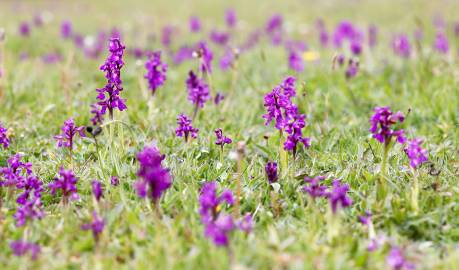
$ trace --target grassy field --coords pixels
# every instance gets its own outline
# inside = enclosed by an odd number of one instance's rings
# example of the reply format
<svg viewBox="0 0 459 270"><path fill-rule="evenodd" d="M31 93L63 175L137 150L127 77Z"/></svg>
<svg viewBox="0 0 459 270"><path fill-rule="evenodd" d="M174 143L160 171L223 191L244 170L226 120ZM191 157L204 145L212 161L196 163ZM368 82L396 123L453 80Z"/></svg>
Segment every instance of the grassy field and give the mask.
<svg viewBox="0 0 459 270"><path fill-rule="evenodd" d="M275 1L173 1L160 1L0 1L0 27L5 31L5 40L0 42L0 123L6 128L10 143L8 148L0 147L0 167L6 167L8 158L18 153L32 165L33 173L44 183L41 199L44 216L17 227L15 216L20 190L14 186L1 188L0 237L0 269L391 269L391 252L398 246L406 260L418 269L459 269L459 64L459 35L454 34L454 23L459 21L457 1ZM98 30L109 34L114 26L122 33L121 40L126 47L121 73L127 110L114 112L114 121L107 116L97 137L75 138L71 160L68 149L56 147L54 136L60 134L64 121L73 117L77 126L91 126L90 105L96 102L97 90L107 83L100 68L108 55L108 35L99 56L89 57L71 41L60 36L60 27L63 20L70 20L74 31L86 37L87 44L97 39ZM295 76L297 94L293 101L307 118L303 134L311 139L310 148L299 146L295 158L289 151L287 168L284 162L279 133L273 125L264 125L264 96L288 76ZM181 112L192 117L194 108L187 98L186 81L190 70L198 71L199 58L174 65L173 56L180 46L194 44L205 39L214 53L213 72L203 78L209 85L212 98L220 91L226 97L219 105L209 100L193 119L193 126L199 129L198 137L188 141L176 136L177 117ZM219 191L229 188L241 205L217 209L238 217L249 213L253 220L253 230L247 234L238 230L232 231L228 247L218 247L204 235L204 226L200 214L200 190L207 181L217 181ZM214 29L231 32L231 47L239 47L253 30L264 29L267 20L275 13L283 14L283 40L302 40L309 46L303 53L305 68L300 72L289 69L285 45L274 46L264 34L252 49L242 51L233 67L223 72L218 66L225 49L209 40L209 32ZM388 106L407 115L401 126L408 139L422 138L429 159L413 172L403 145L394 143L388 153L385 173L382 169L384 146L372 137L369 120L377 106ZM356 77L347 79L344 74L346 67L333 66L338 54L350 57L349 49L320 45L316 23L317 18L322 18L331 36L339 21L348 20L365 33L371 23L379 28L377 45L371 48L364 42L362 53L351 58L360 62ZM139 165L136 155L149 145L155 145L165 157L162 165L170 170L172 185L155 204L138 196L135 187ZM312 199L303 189L305 176L327 176L324 185L329 186L335 178L348 185L352 204L331 216L328 198ZM131 51L135 48L162 51L162 60L168 64L167 81L152 96L145 79L145 56L136 60ZM58 174L60 167L74 170L80 199L64 205L61 196L50 194L48 186ZM42 251L34 261L29 254L15 257L9 243L22 239L39 245ZM390 44L397 33L406 33L411 41L411 57L397 57ZM105 226L98 239L80 226L90 220L94 210L104 219ZM439 27L444 27L451 49L445 55L432 47ZM265 168L267 161L277 161L280 179L274 184L268 183ZM224 20L225 9L232 7L236 12L238 20L235 28L228 30ZM175 30L169 48L161 43L161 28L171 24ZM98 203L92 195L91 182L95 178L103 184L104 196ZM214 132L218 127L234 141L220 150ZM418 211L414 211L410 202L415 174L419 182ZM188 22L190 15L199 16L203 29L198 33L189 33ZM365 211L371 211L375 237L370 227L358 221ZM30 22L30 36L21 36L17 30L22 22ZM421 27L424 38L416 43L412 34ZM380 179L384 182L387 195L379 199ZM42 26L35 26L32 19L39 14L44 21ZM50 53L59 57L55 63L42 59ZM382 243L373 251L368 251L368 245L377 240ZM434 26L435 17L445 20L446 26ZM119 186L110 185L112 175L119 178ZM410 269L405 265L395 269ZM237 198L239 183L242 190Z"/></svg>

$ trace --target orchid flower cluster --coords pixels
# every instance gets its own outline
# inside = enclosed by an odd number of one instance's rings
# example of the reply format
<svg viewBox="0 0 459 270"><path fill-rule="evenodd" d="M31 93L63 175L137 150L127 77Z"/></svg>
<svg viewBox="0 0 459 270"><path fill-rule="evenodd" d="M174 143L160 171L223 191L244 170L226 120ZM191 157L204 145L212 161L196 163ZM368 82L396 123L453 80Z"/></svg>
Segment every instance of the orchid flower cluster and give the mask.
<svg viewBox="0 0 459 270"><path fill-rule="evenodd" d="M140 167L137 173L138 178L140 179L135 182L134 186L139 197L144 198L149 198L153 203L157 203L162 195L172 184L172 178L169 172L169 170L163 167L162 162L166 155L161 155L158 149L153 146L146 146L141 152L137 154L137 159L140 163Z"/></svg>
<svg viewBox="0 0 459 270"><path fill-rule="evenodd" d="M303 178L307 185L302 189L310 195L313 200L319 197L324 197L328 199L330 203L331 209L334 214L337 212L339 205L342 209L348 207L352 205L352 199L348 196L349 186L348 184L342 184L340 180L338 179L333 180L331 188L321 183L327 178L323 176L317 176L312 178L308 177Z"/></svg>
<svg viewBox="0 0 459 270"><path fill-rule="evenodd" d="M74 120L72 117L64 122L64 124L61 129L63 132L59 135L54 136L54 137L57 141L57 147L64 147L69 149L70 151L70 156L73 153L74 139L75 136L78 135L81 137L86 137L85 132L85 128L86 127L82 126L79 127L75 125Z"/></svg>
<svg viewBox="0 0 459 270"><path fill-rule="evenodd" d="M215 142L215 144L221 146L222 151L225 144L230 144L232 143L232 139L223 135L223 132L221 128L219 128L215 130L215 134L217 138Z"/></svg>
<svg viewBox="0 0 459 270"><path fill-rule="evenodd" d="M285 130L288 135L284 145L284 150L292 151L295 156L298 142L300 142L306 147L310 147L310 139L306 137L303 137L302 130L306 124L305 120L306 116L303 114L299 114L297 106L290 99L296 96L295 81L295 77L287 77L283 83L276 87L269 93L264 96L264 105L267 111L268 112L262 116L266 120L265 125L269 125L274 119L276 128L281 131Z"/></svg>
<svg viewBox="0 0 459 270"><path fill-rule="evenodd" d="M347 21L341 21L336 28L333 34L333 42L335 47L339 48L343 46L344 42L349 42L349 48L354 55L357 55L361 54L364 35L362 31L355 27L351 22Z"/></svg>
<svg viewBox="0 0 459 270"><path fill-rule="evenodd" d="M148 73L143 77L148 80L149 87L153 95L154 95L157 89L164 84L166 80L167 64L162 62L161 57L161 51L156 51L158 52L148 53L148 59L145 64L145 67Z"/></svg>
<svg viewBox="0 0 459 270"><path fill-rule="evenodd" d="M0 123L0 145L5 149L7 149L9 147L10 141L7 134L7 129L3 126L1 122Z"/></svg>
<svg viewBox="0 0 459 270"><path fill-rule="evenodd" d="M188 99L195 107L195 115L199 108L203 108L205 103L211 98L209 91L209 87L205 81L199 78L198 77L193 71L189 71L189 76L186 82L187 90L188 88Z"/></svg>
<svg viewBox="0 0 459 270"><path fill-rule="evenodd" d="M100 238L100 234L102 233L105 226L105 221L98 215L96 211L93 211L92 220L91 222L81 225L81 229L86 231L91 230L94 238L95 239L97 243L98 242Z"/></svg>
<svg viewBox="0 0 459 270"><path fill-rule="evenodd" d="M16 187L19 191L23 190L18 196L16 201L18 205L17 211L14 215L16 222L16 226L20 227L25 225L29 221L36 219L41 219L44 215L41 202L41 194L43 190L42 181L32 173L32 164L22 162L20 153L10 157L7 161L8 167L0 168L0 186L11 187Z"/></svg>
<svg viewBox="0 0 459 270"><path fill-rule="evenodd" d="M391 127L398 123L403 123L405 117L402 112L393 113L390 109L390 107L374 107L374 113L370 120L371 126L370 131L375 139L381 143L386 147L390 145L392 138L396 138L397 142L402 144L406 141L403 128L398 130Z"/></svg>
<svg viewBox="0 0 459 270"><path fill-rule="evenodd" d="M186 143L191 138L196 138L198 134L199 130L199 129L193 127L192 124L192 120L185 115L184 114L180 114L177 118L177 122L178 126L175 131L177 137L183 137Z"/></svg>
<svg viewBox="0 0 459 270"><path fill-rule="evenodd" d="M120 94L123 90L121 76L121 70L124 65L123 58L125 47L121 42L119 38L111 38L109 42L109 48L110 54L107 58L105 63L99 69L105 72L105 78L107 79L107 83L104 88L97 89L98 94L97 99L99 100L97 104L99 112L93 114L97 117L93 118L93 122L101 117L99 115L104 115L108 109L111 120L113 117L114 108L122 111L127 108L125 104L126 100L121 98L120 99Z"/></svg>
<svg viewBox="0 0 459 270"><path fill-rule="evenodd" d="M229 234L236 229L239 229L247 233L251 232L253 226L251 216L248 214L239 221L235 221L231 215L223 212L221 209L226 203L229 207L234 204L234 200L232 192L228 189L226 189L218 196L217 189L217 182L206 182L201 189L199 200L200 204L199 212L201 216L201 220L205 227L205 236L213 241L216 246L220 246L229 247Z"/></svg>
<svg viewBox="0 0 459 270"><path fill-rule="evenodd" d="M273 183L277 182L278 178L278 174L277 163L272 161L269 161L265 166L265 170L268 180L269 183Z"/></svg>
<svg viewBox="0 0 459 270"><path fill-rule="evenodd" d="M80 198L78 194L77 185L78 179L72 170L65 170L62 166L59 171L59 177L54 178L53 182L48 185L52 195L55 196L60 189L63 204L65 205L71 200L75 201Z"/></svg>

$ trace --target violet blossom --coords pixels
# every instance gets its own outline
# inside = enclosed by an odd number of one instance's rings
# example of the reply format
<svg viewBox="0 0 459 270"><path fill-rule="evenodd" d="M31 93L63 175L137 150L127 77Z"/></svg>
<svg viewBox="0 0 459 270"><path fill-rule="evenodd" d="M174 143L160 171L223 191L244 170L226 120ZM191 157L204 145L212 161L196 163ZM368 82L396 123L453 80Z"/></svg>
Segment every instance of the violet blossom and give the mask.
<svg viewBox="0 0 459 270"><path fill-rule="evenodd" d="M163 27L161 31L161 42L164 47L169 48L172 42L172 36L174 32L174 28L172 26L168 25L168 26Z"/></svg>
<svg viewBox="0 0 459 270"><path fill-rule="evenodd" d="M409 40L407 36L403 34L399 34L393 38L392 45L392 47L395 53L396 54L401 57L405 58L409 58L411 54L411 45Z"/></svg>
<svg viewBox="0 0 459 270"><path fill-rule="evenodd" d="M265 167L265 170L269 183L272 183L277 182L278 178L278 168L277 163L272 161L268 161Z"/></svg>
<svg viewBox="0 0 459 270"><path fill-rule="evenodd" d="M165 157L165 155L161 155L158 149L153 146L146 146L143 150L137 154L137 159L140 163L140 167L137 173L138 178L140 179L135 182L134 186L139 197L144 198L148 197L152 202L156 203L164 192L172 185L172 178L168 169L164 168L162 164L161 164Z"/></svg>
<svg viewBox="0 0 459 270"><path fill-rule="evenodd" d="M425 162L429 160L427 156L428 154L427 150L423 149L422 148L421 146L423 142L423 140L416 138L411 140L407 141L407 145L404 150L404 151L410 160L410 166L414 169L415 169Z"/></svg>
<svg viewBox="0 0 459 270"><path fill-rule="evenodd" d="M358 61L353 59L349 59L348 64L348 65L345 71L345 75L346 79L349 79L354 77L358 74L359 68L359 63Z"/></svg>
<svg viewBox="0 0 459 270"><path fill-rule="evenodd" d="M82 225L81 224L81 229L86 231L91 229L93 236L97 243L98 241L101 233L102 233L105 226L105 224L104 220L100 217L98 215L96 211L93 211L92 220L90 223L86 223Z"/></svg>
<svg viewBox="0 0 459 270"><path fill-rule="evenodd" d="M19 205L15 214L13 215L16 221L16 226L19 227L23 226L28 222L26 221L31 221L35 219L41 219L44 215L44 211L43 213L41 199L38 197L34 197L23 204Z"/></svg>
<svg viewBox="0 0 459 270"><path fill-rule="evenodd" d="M123 59L123 55L125 47L118 38L111 38L109 42L109 48L110 54L107 58L105 63L99 69L105 72L105 78L107 79L107 83L104 88L97 89L98 94L97 98L99 101L98 103L101 114L105 114L107 110L109 111L110 119L113 119L113 110L117 108L118 110L122 111L126 109L125 100L120 98L119 94L123 90L121 76L121 70L124 65Z"/></svg>
<svg viewBox="0 0 459 270"><path fill-rule="evenodd" d="M296 106L292 102L290 98L295 96L296 92L294 87L295 79L294 77L287 77L283 83L277 86L269 93L264 96L264 105L267 111L268 112L262 116L266 120L265 125L269 125L275 119L275 126L278 130L282 130L287 124L291 120L297 115L298 110Z"/></svg>
<svg viewBox="0 0 459 270"><path fill-rule="evenodd" d="M318 176L311 178L306 176L305 178L304 176L304 180L307 185L304 186L303 189L306 192L314 199L320 197L326 197L328 193L326 192L327 188L328 187L322 184L321 183L327 178L324 176Z"/></svg>
<svg viewBox="0 0 459 270"><path fill-rule="evenodd" d="M26 37L30 36L31 29L30 28L30 24L26 22L22 22L19 26L19 34L24 37Z"/></svg>
<svg viewBox="0 0 459 270"><path fill-rule="evenodd" d="M436 36L434 46L435 50L443 54L447 54L449 51L449 45L448 40L444 32L440 31L436 34Z"/></svg>
<svg viewBox="0 0 459 270"><path fill-rule="evenodd" d="M1 122L0 123L0 146L1 144L3 148L6 149L9 147L10 141L7 134L8 130L8 129L3 126Z"/></svg>
<svg viewBox="0 0 459 270"><path fill-rule="evenodd" d="M175 131L176 132L176 136L185 138L184 139L186 143L187 142L189 138L196 138L199 131L199 129L193 127L192 124L192 120L189 118L184 114L180 114L177 118L177 122L178 126Z"/></svg>
<svg viewBox="0 0 459 270"><path fill-rule="evenodd" d="M222 150L225 144L230 144L232 143L232 139L223 135L223 132L221 128L219 128L214 131L217 138L215 142L216 145L220 145Z"/></svg>
<svg viewBox="0 0 459 270"><path fill-rule="evenodd" d="M201 72L206 73L212 73L212 66L213 54L206 42L202 41L200 42L199 42L197 50L196 49L197 56L200 60L200 68Z"/></svg>
<svg viewBox="0 0 459 270"><path fill-rule="evenodd" d="M340 180L336 178L333 182L331 191L327 192L327 196L330 202L331 208L333 213L335 213L340 205L343 209L352 205L352 201L348 196L347 194L349 190L349 185L347 184L341 184Z"/></svg>
<svg viewBox="0 0 459 270"><path fill-rule="evenodd" d="M224 99L225 97L223 93L219 92L217 92L214 98L214 104L217 105L221 103Z"/></svg>
<svg viewBox="0 0 459 270"><path fill-rule="evenodd" d="M30 176L32 173L32 164L29 162L25 163L21 161L22 156L20 154L16 154L7 159L7 167L0 168L0 186L12 186L17 185L22 182L26 181L26 177Z"/></svg>
<svg viewBox="0 0 459 270"><path fill-rule="evenodd" d="M209 88L207 84L202 80L197 77L193 71L191 71L190 70L188 79L186 80L186 84L188 91L188 100L192 102L195 106L195 108L196 112L198 108L203 108L205 103L211 98L209 92Z"/></svg>
<svg viewBox="0 0 459 270"><path fill-rule="evenodd" d="M233 68L235 61L237 58L238 54L237 50L235 50L231 48L227 48L225 51L225 52L221 58L220 59L220 69L224 71L230 69L228 68Z"/></svg>
<svg viewBox="0 0 459 270"><path fill-rule="evenodd" d="M74 120L72 117L64 122L64 124L61 129L62 133L59 135L54 136L54 137L57 141L57 145L58 147L62 147L69 148L69 149L72 154L73 149L74 141L75 136L78 135L81 137L86 137L85 132L84 133L85 128L86 127L82 126L79 127L75 125Z"/></svg>
<svg viewBox="0 0 459 270"><path fill-rule="evenodd" d="M305 120L306 116L303 114L298 114L294 115L290 122L286 124L285 129L288 135L284 144L284 149L288 151L292 151L294 156L295 156L298 142L301 142L306 148L310 147L310 138L306 137L303 137L302 130L306 124Z"/></svg>
<svg viewBox="0 0 459 270"><path fill-rule="evenodd" d="M392 137L396 137L397 141L402 144L405 142L404 129L396 130L391 127L397 123L401 123L404 121L405 117L402 112L393 113L390 109L390 107L374 107L374 113L370 120L371 126L370 131L375 139L387 146L391 143Z"/></svg>
<svg viewBox="0 0 459 270"><path fill-rule="evenodd" d="M201 23L198 17L194 16L191 16L189 20L189 28L191 32L196 33L200 31L201 29Z"/></svg>
<svg viewBox="0 0 459 270"><path fill-rule="evenodd" d="M65 170L62 166L59 171L59 177L54 178L54 181L48 185L50 189L52 195L55 196L58 190L61 190L61 194L64 205L65 203L66 205L69 199L74 200L78 200L79 196L77 192L77 186L76 186L78 179L74 174L72 170Z"/></svg>
<svg viewBox="0 0 459 270"><path fill-rule="evenodd" d="M175 54L174 53L173 60L174 64L178 65L187 60L189 60L193 58L193 54L194 50L192 47L187 46L183 46L179 48Z"/></svg>
<svg viewBox="0 0 459 270"><path fill-rule="evenodd" d="M61 25L60 31L62 39L70 39L72 37L73 33L73 29L72 25L70 21L63 21Z"/></svg>
<svg viewBox="0 0 459 270"><path fill-rule="evenodd" d="M97 201L100 201L101 197L103 197L103 193L102 184L101 182L97 180L94 180L91 182L92 192L94 196Z"/></svg>
<svg viewBox="0 0 459 270"><path fill-rule="evenodd" d="M119 185L119 181L118 177L114 176L112 176L110 180L111 185L113 186L117 186Z"/></svg>
<svg viewBox="0 0 459 270"><path fill-rule="evenodd" d="M228 42L230 37L228 33L222 31L212 30L210 33L210 40L216 44L218 45L225 46Z"/></svg>
<svg viewBox="0 0 459 270"><path fill-rule="evenodd" d="M151 90L153 95L154 95L157 89L164 84L166 80L167 64L162 62L161 57L161 51L156 51L158 52L148 53L149 57L145 64L145 69L146 67L147 73L144 77L148 81L150 90Z"/></svg>
<svg viewBox="0 0 459 270"><path fill-rule="evenodd" d="M230 8L225 11L225 17L226 25L230 28L236 27L235 26L237 21L236 14L235 10Z"/></svg>
<svg viewBox="0 0 459 270"><path fill-rule="evenodd" d="M10 243L10 247L13 252L14 255L19 257L24 255L30 252L32 260L36 260L41 250L40 246L31 242L28 242L24 240L18 240Z"/></svg>
<svg viewBox="0 0 459 270"><path fill-rule="evenodd" d="M386 258L386 261L389 266L394 270L410 270L415 268L414 264L411 263L406 260L403 254L401 249L397 247L392 247L392 248Z"/></svg>
<svg viewBox="0 0 459 270"><path fill-rule="evenodd" d="M377 44L378 38L378 29L375 25L371 24L368 28L368 44L370 48L375 47Z"/></svg>

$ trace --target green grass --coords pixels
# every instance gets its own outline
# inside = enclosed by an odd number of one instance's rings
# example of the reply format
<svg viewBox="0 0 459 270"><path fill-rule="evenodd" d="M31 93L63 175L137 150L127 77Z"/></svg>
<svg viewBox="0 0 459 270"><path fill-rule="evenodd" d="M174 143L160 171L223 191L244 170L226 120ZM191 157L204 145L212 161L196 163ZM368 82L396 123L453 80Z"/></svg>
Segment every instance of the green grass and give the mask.
<svg viewBox="0 0 459 270"><path fill-rule="evenodd" d="M101 149L101 165L92 139L77 139L73 167L79 179L78 189L82 200L65 207L45 192L43 200L46 217L21 228L16 227L13 217L16 207L14 198L4 199L0 223L0 269L229 269L388 269L385 258L389 250L388 244L373 253L367 252L368 232L357 220L366 210L373 210L376 232L391 238L390 242L403 248L409 260L420 269L459 269L459 188L458 184L459 90L456 40L451 36L453 55L449 59L430 50L434 32L430 18L437 11L451 19L457 3L448 0L444 6L426 1L405 1L397 6L381 1L315 4L301 1L249 3L238 1L233 5L245 22L235 37L241 41L249 31L262 23L276 10L283 12L294 37L305 39L313 50L318 50L313 20L319 16L324 17L330 29L335 22L348 17L364 28L371 22L377 23L381 30L379 46L373 51L366 51L361 58L361 73L352 80L346 81L341 70L331 70L332 49L322 51L319 63L308 63L305 71L299 75L288 71L285 50L263 43L239 59L234 95L218 107L208 102L193 123L200 130L198 138L187 144L175 136L176 118L179 113L192 114L193 107L187 100L185 81L188 70L198 67L193 61L175 67L169 58L168 80L153 99L154 108L150 112L139 80L144 72L143 66L128 56L122 74L128 110L114 116L125 124L115 123L114 149L110 149L107 125L99 138ZM116 26L126 32L124 41L128 47L137 46L160 49L159 41L148 41L147 36L170 22L184 29L174 44L197 42L201 37L185 34L188 16L193 13L201 16L205 25L223 26L222 13L229 3L204 1L189 9L191 2L151 3L139 0L132 5L124 1L106 2L82 1L85 12L80 17L75 3L23 2L16 14L10 12L12 2L0 3L0 25L6 28L5 59L6 78L1 78L0 121L9 127L12 142L8 151L0 150L0 166L12 154L23 153L25 160L32 162L34 172L46 185L55 177L60 166L70 167L66 152L56 148L53 136L59 133L64 120L73 117L78 125L89 125L89 106L96 98L95 89L104 85L103 73L97 69L107 54L97 60L86 59L71 43L62 41L58 36L59 22L69 15L77 31L87 33ZM290 74L298 78L296 105L307 117L306 135L312 138L311 148L300 150L295 161L290 155L288 172L280 180L278 193L280 212L277 217L271 207L269 187L263 167L268 160L279 161L277 129L263 124L263 96ZM389 153L388 176L391 193L390 203L384 208L374 208L375 188L384 148L369 135L369 121L374 106L384 106L410 113L403 125L408 137L424 137L430 161L418 170L421 189L419 198L420 214L414 215L409 206L409 195L412 179L407 158L398 144ZM232 157L239 141L246 142L246 154L243 162L241 213L254 213L255 229L247 236L238 231L230 238L235 261L230 261L225 249L215 247L204 235L198 211L199 189L204 182L213 180L235 192L236 161ZM153 143L166 155L165 166L171 169L173 185L161 200L162 217L158 218L147 202L138 198L133 187L138 166L134 156L145 146ZM308 197L302 190L304 175L328 175L330 180L337 177L351 186L352 207L342 211L340 236L332 242L327 241L326 200L317 200L317 212L307 205ZM394 56L389 47L392 31L413 32L415 17L420 17L427 27L423 56L404 61ZM89 219L93 208L90 184L94 178L104 182L105 193L100 208L107 225L97 248L90 232L80 230L80 225ZM21 19L30 19L35 10L50 10L55 19L26 40L15 33ZM29 240L40 244L42 252L37 261L11 255L9 242L23 237L26 229ZM216 56L212 91L231 92L231 73L219 71L216 64L222 52L214 46ZM219 127L236 142L225 148L222 163L213 131ZM58 65L43 65L39 56L52 50L60 51L66 59ZM118 175L121 184L117 188L109 185L110 175ZM23 50L31 54L28 60L20 62L17 57ZM63 72L69 77L65 85L61 79ZM311 30L302 35L304 24ZM351 99L350 90L355 97L357 104Z"/></svg>

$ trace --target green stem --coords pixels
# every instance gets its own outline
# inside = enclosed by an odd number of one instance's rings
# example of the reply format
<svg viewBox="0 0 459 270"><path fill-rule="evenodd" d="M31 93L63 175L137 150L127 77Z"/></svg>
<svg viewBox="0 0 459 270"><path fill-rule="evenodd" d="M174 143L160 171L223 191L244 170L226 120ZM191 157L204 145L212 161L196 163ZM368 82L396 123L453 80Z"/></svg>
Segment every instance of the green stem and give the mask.
<svg viewBox="0 0 459 270"><path fill-rule="evenodd" d="M288 158L287 153L284 148L283 146L284 142L282 130L280 130L279 141L279 152L281 164L280 172L281 170L282 175L286 175L286 174L288 171Z"/></svg>
<svg viewBox="0 0 459 270"><path fill-rule="evenodd" d="M377 201L380 202L385 200L387 195L387 186L386 181L387 183L386 175L386 171L387 161L389 149L389 144L385 144L382 162L381 166L380 175L378 179L377 191Z"/></svg>
<svg viewBox="0 0 459 270"><path fill-rule="evenodd" d="M413 175L413 183L411 195L411 203L412 209L415 215L417 215L419 211L419 205L418 201L419 193L419 181L417 175L417 174L414 168L411 168Z"/></svg>

